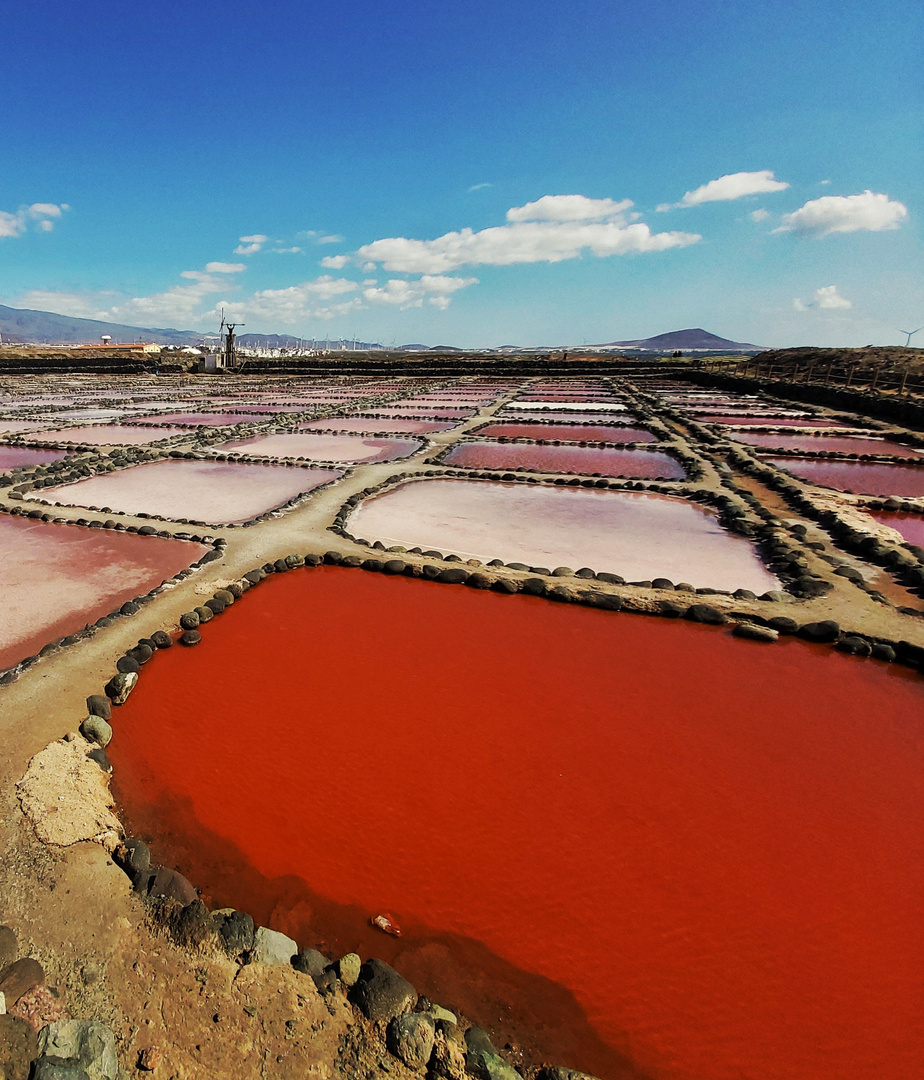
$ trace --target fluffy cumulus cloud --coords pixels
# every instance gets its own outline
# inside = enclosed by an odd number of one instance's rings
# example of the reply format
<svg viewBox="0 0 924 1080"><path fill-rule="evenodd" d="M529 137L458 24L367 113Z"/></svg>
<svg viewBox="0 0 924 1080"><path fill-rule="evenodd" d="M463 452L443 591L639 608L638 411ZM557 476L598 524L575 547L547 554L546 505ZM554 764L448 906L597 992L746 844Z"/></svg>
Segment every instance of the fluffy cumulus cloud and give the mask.
<svg viewBox="0 0 924 1080"><path fill-rule="evenodd" d="M264 234L253 234L239 237L240 245L233 250L235 254L247 256L259 252L268 239L268 236Z"/></svg>
<svg viewBox="0 0 924 1080"><path fill-rule="evenodd" d="M226 274L233 274L243 272L246 268L246 264L242 263L233 263L217 261L206 263L205 271L209 273Z"/></svg>
<svg viewBox="0 0 924 1080"><path fill-rule="evenodd" d="M478 282L476 278L462 278L443 275L422 275L418 280L390 279L382 286L372 283L364 289L363 296L366 301L373 304L385 304L397 306L403 310L422 307L425 303L443 310L449 306L451 294Z"/></svg>
<svg viewBox="0 0 924 1080"><path fill-rule="evenodd" d="M356 254L363 264L373 268L379 264L389 271L428 274L442 274L466 265L505 265L544 262L556 262L579 257L586 250L596 257L660 251L697 243L702 238L697 234L678 232L653 233L647 224L628 220L626 212L632 205L631 200L592 199L579 195L545 197L507 212L508 224L475 231L469 228L447 233L433 240L420 240L401 237L385 238L359 248Z"/></svg>
<svg viewBox="0 0 924 1080"><path fill-rule="evenodd" d="M346 255L340 255L338 256L329 256L325 257L320 260L320 265L325 268L330 269L341 269L349 263L350 257Z"/></svg>
<svg viewBox="0 0 924 1080"><path fill-rule="evenodd" d="M807 202L795 212L783 215L782 223L775 232L793 232L804 235L823 236L835 233L847 233L861 231L883 231L897 229L907 216L907 208L900 202L891 199L886 195L868 190L860 194L845 196L825 196Z"/></svg>
<svg viewBox="0 0 924 1080"><path fill-rule="evenodd" d="M796 298L793 302L793 306L798 311L819 310L840 310L852 308L852 302L838 294L836 285L830 285L816 289L810 300L806 301Z"/></svg>
<svg viewBox="0 0 924 1080"><path fill-rule="evenodd" d="M362 304L359 298L350 294L357 293L360 288L359 283L346 279L323 275L317 279L280 289L259 290L247 299L224 304L228 318L244 320L260 321L265 324L298 325L309 319L328 319L354 311Z"/></svg>
<svg viewBox="0 0 924 1080"><path fill-rule="evenodd" d="M676 208L690 207L710 202L735 200L750 195L777 192L788 188L789 184L775 179L773 170L760 170L753 172L741 172L724 175L684 194L680 201L674 204L661 204L656 209L661 212Z"/></svg>
<svg viewBox="0 0 924 1080"><path fill-rule="evenodd" d="M768 219L770 215L766 209L760 208L750 212L749 217L756 223L760 223Z"/></svg>
<svg viewBox="0 0 924 1080"><path fill-rule="evenodd" d="M68 204L35 203L30 205L21 207L15 212L0 211L0 238L12 238L22 236L31 226L43 232L51 232L56 221L70 208Z"/></svg>

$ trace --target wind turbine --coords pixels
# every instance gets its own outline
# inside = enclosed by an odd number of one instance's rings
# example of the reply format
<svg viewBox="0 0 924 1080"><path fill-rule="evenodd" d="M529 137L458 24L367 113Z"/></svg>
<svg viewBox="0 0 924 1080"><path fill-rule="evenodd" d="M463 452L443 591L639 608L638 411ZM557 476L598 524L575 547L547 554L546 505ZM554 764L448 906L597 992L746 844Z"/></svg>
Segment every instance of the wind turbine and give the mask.
<svg viewBox="0 0 924 1080"><path fill-rule="evenodd" d="M906 347L910 347L910 342L912 337L916 334L922 330L924 330L924 326L912 331L899 330L899 332L907 334Z"/></svg>

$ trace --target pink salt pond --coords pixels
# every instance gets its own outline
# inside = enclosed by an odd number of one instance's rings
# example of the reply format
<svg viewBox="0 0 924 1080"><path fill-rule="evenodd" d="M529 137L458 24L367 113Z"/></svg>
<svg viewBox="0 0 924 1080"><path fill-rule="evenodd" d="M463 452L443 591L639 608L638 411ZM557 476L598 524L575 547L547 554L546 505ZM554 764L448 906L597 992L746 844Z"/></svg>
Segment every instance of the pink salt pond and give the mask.
<svg viewBox="0 0 924 1080"><path fill-rule="evenodd" d="M207 412L194 412L139 416L134 418L129 422L133 424L169 424L203 426L227 426L253 422L264 422L271 418L262 413L251 412L246 413L220 412L213 413Z"/></svg>
<svg viewBox="0 0 924 1080"><path fill-rule="evenodd" d="M813 453L830 452L885 455L924 462L924 453L909 446L886 439L863 437L824 435L820 436L743 432L733 435L736 440L752 445L774 449L797 450Z"/></svg>
<svg viewBox="0 0 924 1080"><path fill-rule="evenodd" d="M808 416L800 417L716 414L718 415L701 415L696 417L697 422L704 423L716 423L729 427L750 426L813 428L843 428L851 425L832 419L819 419Z"/></svg>
<svg viewBox="0 0 924 1080"><path fill-rule="evenodd" d="M0 670L8 668L53 640L82 629L134 597L150 590L202 556L208 549L202 544L49 523L4 515L0 517L0 633Z"/></svg>
<svg viewBox="0 0 924 1080"><path fill-rule="evenodd" d="M42 497L56 503L108 509L128 514L145 513L172 520L183 519L219 524L241 523L278 507L299 495L338 478L343 474L335 469L289 467L181 459L152 462L97 476L68 485L43 490Z"/></svg>
<svg viewBox="0 0 924 1080"><path fill-rule="evenodd" d="M35 436L35 442L76 443L88 445L138 445L163 440L180 434L189 435L189 430L173 427L155 427L107 425L46 430Z"/></svg>
<svg viewBox="0 0 924 1080"><path fill-rule="evenodd" d="M536 440L557 440L573 442L581 441L619 443L652 442L657 440L650 431L639 427L598 424L582 426L582 425L492 422L477 430L477 435L494 438L503 437Z"/></svg>
<svg viewBox="0 0 924 1080"><path fill-rule="evenodd" d="M895 496L913 498L924 496L924 464L858 462L766 457L765 461L810 483L852 493L880 496Z"/></svg>
<svg viewBox="0 0 924 1080"><path fill-rule="evenodd" d="M560 446L517 443L502 444L490 442L473 441L457 444L444 459L446 464L464 468L487 469L522 469L544 473L571 473L617 477L656 478L677 480L685 478L684 470L676 460L666 454L648 450L625 450L567 445Z"/></svg>
<svg viewBox="0 0 924 1080"><path fill-rule="evenodd" d="M759 594L780 587L777 579L763 564L749 541L724 531L713 511L675 497L635 492L609 492L480 481L437 479L407 482L363 502L349 518L348 529L353 535L386 543L427 548L485 561L495 558L551 568L561 565L616 573L631 581L664 577L698 587L726 589L748 588Z"/></svg>
<svg viewBox="0 0 924 1080"><path fill-rule="evenodd" d="M14 420L0 420L0 435L13 434L26 431L29 432L49 427L49 421L38 421Z"/></svg>
<svg viewBox="0 0 924 1080"><path fill-rule="evenodd" d="M0 445L0 472L7 472L13 469L45 464L59 460L67 456L67 451L38 449L31 447L24 447Z"/></svg>
<svg viewBox="0 0 924 1080"><path fill-rule="evenodd" d="M895 530L909 543L924 547L924 515L910 513L882 511L866 511L877 522Z"/></svg>
<svg viewBox="0 0 924 1080"><path fill-rule="evenodd" d="M221 451L243 452L257 456L284 458L303 457L316 460L349 463L370 463L397 460L408 456L423 448L424 442L413 439L364 438L347 435L329 435L301 432L288 434L277 434L230 441L221 445Z"/></svg>
<svg viewBox="0 0 924 1080"><path fill-rule="evenodd" d="M444 421L416 419L382 418L334 417L328 419L299 425L299 431L336 432L350 432L360 434L394 433L407 434L423 434L452 429L458 425L452 421Z"/></svg>
<svg viewBox="0 0 924 1080"><path fill-rule="evenodd" d="M570 411L566 413L561 413L539 410L535 411L527 410L512 410L508 412L506 408L495 414L495 419L500 422L529 422L538 420L547 422L551 421L564 423L575 422L583 422L596 424L617 423L621 424L635 418L626 411L620 411L616 415L590 411Z"/></svg>

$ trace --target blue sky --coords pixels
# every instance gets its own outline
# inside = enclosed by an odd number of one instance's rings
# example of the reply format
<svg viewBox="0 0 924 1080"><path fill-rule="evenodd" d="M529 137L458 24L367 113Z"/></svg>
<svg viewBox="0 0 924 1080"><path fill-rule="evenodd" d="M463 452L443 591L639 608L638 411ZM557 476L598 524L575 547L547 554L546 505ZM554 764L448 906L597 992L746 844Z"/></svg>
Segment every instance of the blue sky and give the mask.
<svg viewBox="0 0 924 1080"><path fill-rule="evenodd" d="M895 343L924 320L923 8L917 0L665 2L421 0L282 0L137 3L41 0L5 11L0 103L0 302L141 325L215 330L221 304L250 330L467 346L598 342L635 338L693 325L762 345Z"/></svg>

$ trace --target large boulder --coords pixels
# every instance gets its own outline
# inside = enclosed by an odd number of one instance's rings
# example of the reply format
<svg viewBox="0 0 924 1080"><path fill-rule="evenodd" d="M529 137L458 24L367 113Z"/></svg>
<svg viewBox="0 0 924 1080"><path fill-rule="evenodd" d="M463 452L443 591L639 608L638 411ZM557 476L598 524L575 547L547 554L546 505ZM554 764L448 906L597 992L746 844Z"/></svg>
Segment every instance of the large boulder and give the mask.
<svg viewBox="0 0 924 1080"><path fill-rule="evenodd" d="M106 684L105 691L112 704L122 706L138 682L138 674L134 672L119 672Z"/></svg>
<svg viewBox="0 0 924 1080"><path fill-rule="evenodd" d="M373 958L362 964L358 980L350 992L350 1000L357 1005L369 1020L387 1022L413 1008L418 996L413 986L396 971L383 961Z"/></svg>
<svg viewBox="0 0 924 1080"><path fill-rule="evenodd" d="M254 932L254 941L249 958L251 963L258 963L289 966L299 950L296 942L288 936L276 931L261 926Z"/></svg>
<svg viewBox="0 0 924 1080"><path fill-rule="evenodd" d="M34 988L43 984L45 977L44 971L40 963L32 958L21 958L10 963L0 971L0 990L4 995L8 1009L16 1003L21 997Z"/></svg>
<svg viewBox="0 0 924 1080"><path fill-rule="evenodd" d="M62 1020L48 1025L39 1033L38 1044L40 1053L46 1056L72 1061L85 1071L90 1080L118 1080L119 1068L114 1035L104 1024L89 1020Z"/></svg>
<svg viewBox="0 0 924 1080"><path fill-rule="evenodd" d="M426 1067L432 1053L435 1039L435 1025L432 1017L419 1013L406 1013L391 1020L387 1029L387 1044L390 1051L410 1068L422 1070Z"/></svg>

